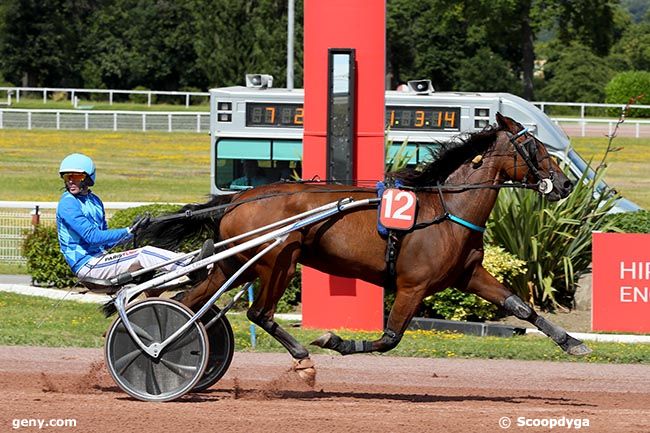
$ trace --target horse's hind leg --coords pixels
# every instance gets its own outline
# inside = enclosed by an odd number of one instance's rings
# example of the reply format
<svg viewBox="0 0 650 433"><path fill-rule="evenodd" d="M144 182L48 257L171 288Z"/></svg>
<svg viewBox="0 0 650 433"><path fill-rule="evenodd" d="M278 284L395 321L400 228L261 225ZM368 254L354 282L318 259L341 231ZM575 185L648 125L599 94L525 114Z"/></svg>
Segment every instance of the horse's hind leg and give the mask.
<svg viewBox="0 0 650 433"><path fill-rule="evenodd" d="M290 353L294 360L293 367L303 379L312 385L315 381L315 371L313 362L309 359L309 351L274 320L275 309L294 273L300 249L288 247L263 265L256 267L256 271L260 277L262 283L262 287L248 311L247 316L251 321L259 326L280 343Z"/></svg>
<svg viewBox="0 0 650 433"><path fill-rule="evenodd" d="M499 282L480 265L475 268L475 269L470 279L467 284L467 290L497 305L502 307L511 314L520 319L528 321L549 337L568 354L579 356L590 354L591 350L585 344L571 336L562 328L554 324L537 314L532 307L527 304L519 297L508 290L504 285Z"/></svg>

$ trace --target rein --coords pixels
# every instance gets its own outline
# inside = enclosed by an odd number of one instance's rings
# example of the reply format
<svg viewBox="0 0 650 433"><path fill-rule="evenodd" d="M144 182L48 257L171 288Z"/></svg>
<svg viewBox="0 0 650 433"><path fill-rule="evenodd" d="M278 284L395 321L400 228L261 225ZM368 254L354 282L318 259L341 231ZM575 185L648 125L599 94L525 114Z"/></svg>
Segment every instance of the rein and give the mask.
<svg viewBox="0 0 650 433"><path fill-rule="evenodd" d="M155 223L184 218L189 218L206 214L215 213L248 203L270 198L308 193L361 192L368 192L368 188L350 188L348 189L328 189L308 191L279 192L261 195L235 202L226 203L198 210L188 209L182 212L151 218L151 222ZM409 190L416 192L423 192L432 191L457 193L477 189L495 189L508 188L539 189L539 183L530 184L526 183L506 183L497 185L477 184L449 185L439 184L432 186L419 187L407 186L401 186L402 189ZM285 183L314 183L333 184L328 180L288 182ZM438 222L443 221L449 217L443 215ZM448 219L458 218L450 214L452 218ZM417 228L419 224L415 224L414 229ZM431 221L427 226L433 224Z"/></svg>
<svg viewBox="0 0 650 433"><path fill-rule="evenodd" d="M204 214L215 213L219 211L251 202L253 202L264 199L306 193L306 192L313 193L349 192L367 192L367 190L362 188L351 188L349 189L339 190L327 189L329 190L310 191L279 192L261 195L253 197L236 202L230 202L198 210L188 209L182 212L151 218L151 222L161 222L183 218L190 218L195 216L199 216Z"/></svg>

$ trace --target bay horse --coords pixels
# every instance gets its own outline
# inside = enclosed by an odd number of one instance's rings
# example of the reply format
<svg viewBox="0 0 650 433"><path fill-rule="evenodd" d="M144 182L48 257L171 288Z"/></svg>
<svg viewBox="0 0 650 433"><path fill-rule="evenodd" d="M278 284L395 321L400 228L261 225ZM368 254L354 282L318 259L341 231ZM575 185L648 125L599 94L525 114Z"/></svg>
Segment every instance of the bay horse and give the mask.
<svg viewBox="0 0 650 433"><path fill-rule="evenodd" d="M548 153L544 145L514 120L497 113L497 124L470 135L461 142L441 143L442 149L435 160L421 169L405 169L388 175L416 193L419 206L416 229L401 236L394 281L396 295L382 337L372 341L345 340L331 331L313 341L314 345L333 350L345 355L363 352L384 352L396 347L424 298L448 287L475 294L514 315L533 324L570 355L584 355L592 352L584 344L544 318L483 268L483 231L500 189L508 181L519 183L533 179L528 185L538 187L548 200L555 201L565 197L571 192L573 185ZM336 276L361 279L376 285L385 285L387 265L385 261L386 241L377 231L377 207L370 206L349 212L344 212L289 234L285 241L270 251L239 277L235 286L260 277L261 289L247 312L248 318L267 332L285 347L294 359L294 368L304 377L315 377L315 370L306 348L274 321L275 309L299 263ZM203 230L210 230L217 242L344 198L365 199L376 197L376 189L299 183L277 183L254 188L234 195L214 196L208 203L187 205L180 211L205 209L229 203L225 209L188 218L165 220L148 227L141 236L166 248ZM180 300L190 308L197 309L244 263L269 244L264 244L215 264L207 279L185 293Z"/></svg>

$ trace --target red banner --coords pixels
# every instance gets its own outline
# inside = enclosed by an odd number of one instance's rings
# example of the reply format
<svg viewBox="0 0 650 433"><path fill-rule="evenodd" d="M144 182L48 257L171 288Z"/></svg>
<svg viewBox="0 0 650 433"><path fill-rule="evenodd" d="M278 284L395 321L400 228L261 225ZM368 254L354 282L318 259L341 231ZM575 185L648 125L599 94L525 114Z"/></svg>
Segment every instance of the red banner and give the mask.
<svg viewBox="0 0 650 433"><path fill-rule="evenodd" d="M609 331L650 333L650 234L634 234L594 233L592 246L593 260L592 315L592 330L597 331Z"/></svg>

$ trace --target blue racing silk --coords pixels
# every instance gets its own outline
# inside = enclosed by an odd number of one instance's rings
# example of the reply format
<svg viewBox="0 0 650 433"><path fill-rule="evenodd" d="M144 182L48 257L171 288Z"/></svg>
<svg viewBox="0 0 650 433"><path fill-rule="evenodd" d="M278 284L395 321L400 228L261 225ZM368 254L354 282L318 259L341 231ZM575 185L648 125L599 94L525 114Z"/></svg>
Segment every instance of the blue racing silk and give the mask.
<svg viewBox="0 0 650 433"><path fill-rule="evenodd" d="M109 248L121 241L132 237L126 228L116 229L109 229L106 222L104 206L98 196L90 192L86 195L74 195L66 191L62 196L57 206L56 219L59 245L61 251L72 270L76 274L82 266L95 256L105 253L105 248Z"/></svg>

